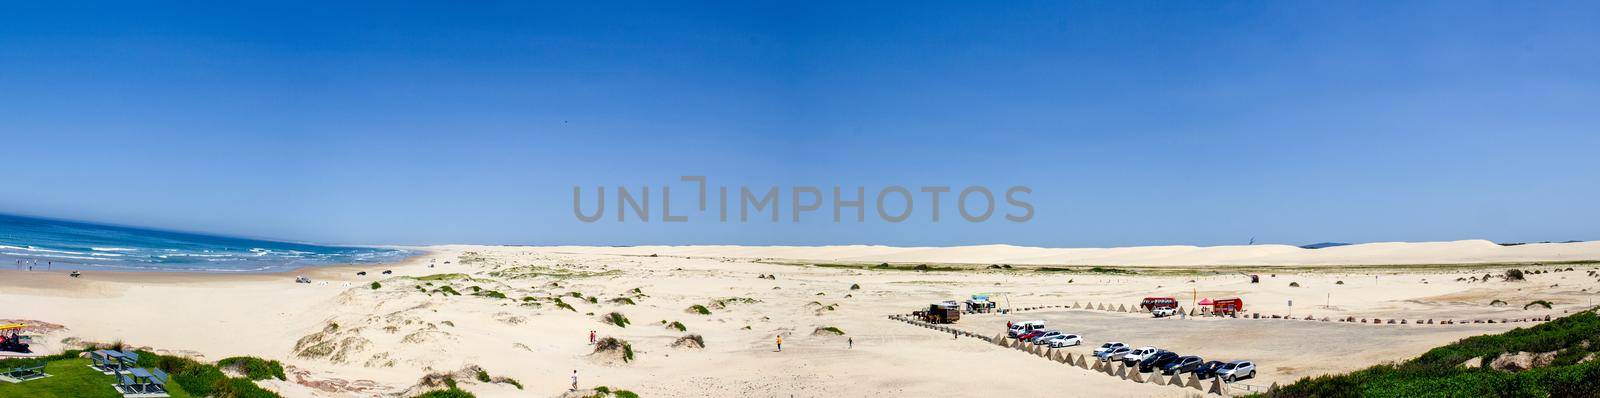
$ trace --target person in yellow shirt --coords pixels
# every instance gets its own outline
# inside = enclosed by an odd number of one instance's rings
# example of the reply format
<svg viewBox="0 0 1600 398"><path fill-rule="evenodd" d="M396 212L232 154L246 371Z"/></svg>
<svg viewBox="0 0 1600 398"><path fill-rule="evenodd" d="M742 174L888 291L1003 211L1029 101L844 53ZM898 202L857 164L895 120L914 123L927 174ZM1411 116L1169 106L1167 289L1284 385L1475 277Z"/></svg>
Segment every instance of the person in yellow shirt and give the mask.
<svg viewBox="0 0 1600 398"><path fill-rule="evenodd" d="M782 346L783 340L781 335L778 335L776 338L777 351L780 352L782 351Z"/></svg>

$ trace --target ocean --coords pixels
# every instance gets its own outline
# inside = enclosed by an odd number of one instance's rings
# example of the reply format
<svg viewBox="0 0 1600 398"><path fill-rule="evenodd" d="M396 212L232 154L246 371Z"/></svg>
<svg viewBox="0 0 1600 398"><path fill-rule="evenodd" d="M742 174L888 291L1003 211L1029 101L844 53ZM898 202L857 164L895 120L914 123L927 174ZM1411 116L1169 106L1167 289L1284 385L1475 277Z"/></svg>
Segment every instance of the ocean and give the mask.
<svg viewBox="0 0 1600 398"><path fill-rule="evenodd" d="M394 262L415 254L410 251L384 248L320 245L187 233L0 214L0 265L9 269L98 270L215 272L272 272L307 266L338 264Z"/></svg>

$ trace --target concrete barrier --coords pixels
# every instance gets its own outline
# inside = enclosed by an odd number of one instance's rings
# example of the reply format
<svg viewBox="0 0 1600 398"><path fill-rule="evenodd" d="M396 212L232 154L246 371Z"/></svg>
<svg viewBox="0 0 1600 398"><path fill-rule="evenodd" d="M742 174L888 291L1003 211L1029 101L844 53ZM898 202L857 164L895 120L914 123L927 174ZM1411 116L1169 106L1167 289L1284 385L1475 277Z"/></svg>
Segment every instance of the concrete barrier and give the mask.
<svg viewBox="0 0 1600 398"><path fill-rule="evenodd" d="M1224 385L1218 377L1212 377L1210 385L1207 389L1206 394L1214 394L1222 396L1228 396L1228 387Z"/></svg>

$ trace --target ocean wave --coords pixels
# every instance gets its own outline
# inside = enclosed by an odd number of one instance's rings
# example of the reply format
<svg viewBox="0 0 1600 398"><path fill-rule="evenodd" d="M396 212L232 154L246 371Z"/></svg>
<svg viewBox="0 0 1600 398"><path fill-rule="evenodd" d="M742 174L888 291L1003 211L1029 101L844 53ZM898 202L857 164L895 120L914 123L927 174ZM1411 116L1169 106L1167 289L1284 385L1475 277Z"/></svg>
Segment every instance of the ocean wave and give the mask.
<svg viewBox="0 0 1600 398"><path fill-rule="evenodd" d="M115 251L119 252L134 251L138 251L139 249L130 248L110 247L91 247L92 250L97 251Z"/></svg>

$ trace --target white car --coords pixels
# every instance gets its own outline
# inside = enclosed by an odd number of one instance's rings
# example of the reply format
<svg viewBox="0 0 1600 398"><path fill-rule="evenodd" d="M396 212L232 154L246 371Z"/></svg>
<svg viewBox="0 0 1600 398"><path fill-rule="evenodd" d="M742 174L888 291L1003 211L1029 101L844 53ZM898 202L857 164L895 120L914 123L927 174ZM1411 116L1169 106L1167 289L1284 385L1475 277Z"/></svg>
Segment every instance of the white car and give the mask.
<svg viewBox="0 0 1600 398"><path fill-rule="evenodd" d="M1126 344L1119 342L1108 342L1097 348L1093 352L1094 355L1099 356L1105 352L1113 350L1117 348L1125 348L1128 346Z"/></svg>
<svg viewBox="0 0 1600 398"><path fill-rule="evenodd" d="M1130 365L1135 364L1147 358L1163 351L1163 350L1153 347L1146 346L1131 350L1128 354L1123 357L1122 360Z"/></svg>
<svg viewBox="0 0 1600 398"><path fill-rule="evenodd" d="M1168 317L1177 315L1177 310L1174 308L1159 308L1152 311L1153 316L1157 318Z"/></svg>
<svg viewBox="0 0 1600 398"><path fill-rule="evenodd" d="M1230 383L1241 379L1254 378L1256 373L1254 364L1249 361L1234 361L1223 365L1216 371L1216 377Z"/></svg>
<svg viewBox="0 0 1600 398"><path fill-rule="evenodd" d="M1070 334L1065 334L1053 337L1044 342L1052 348L1061 348L1071 346L1076 346L1082 344L1081 336Z"/></svg>

